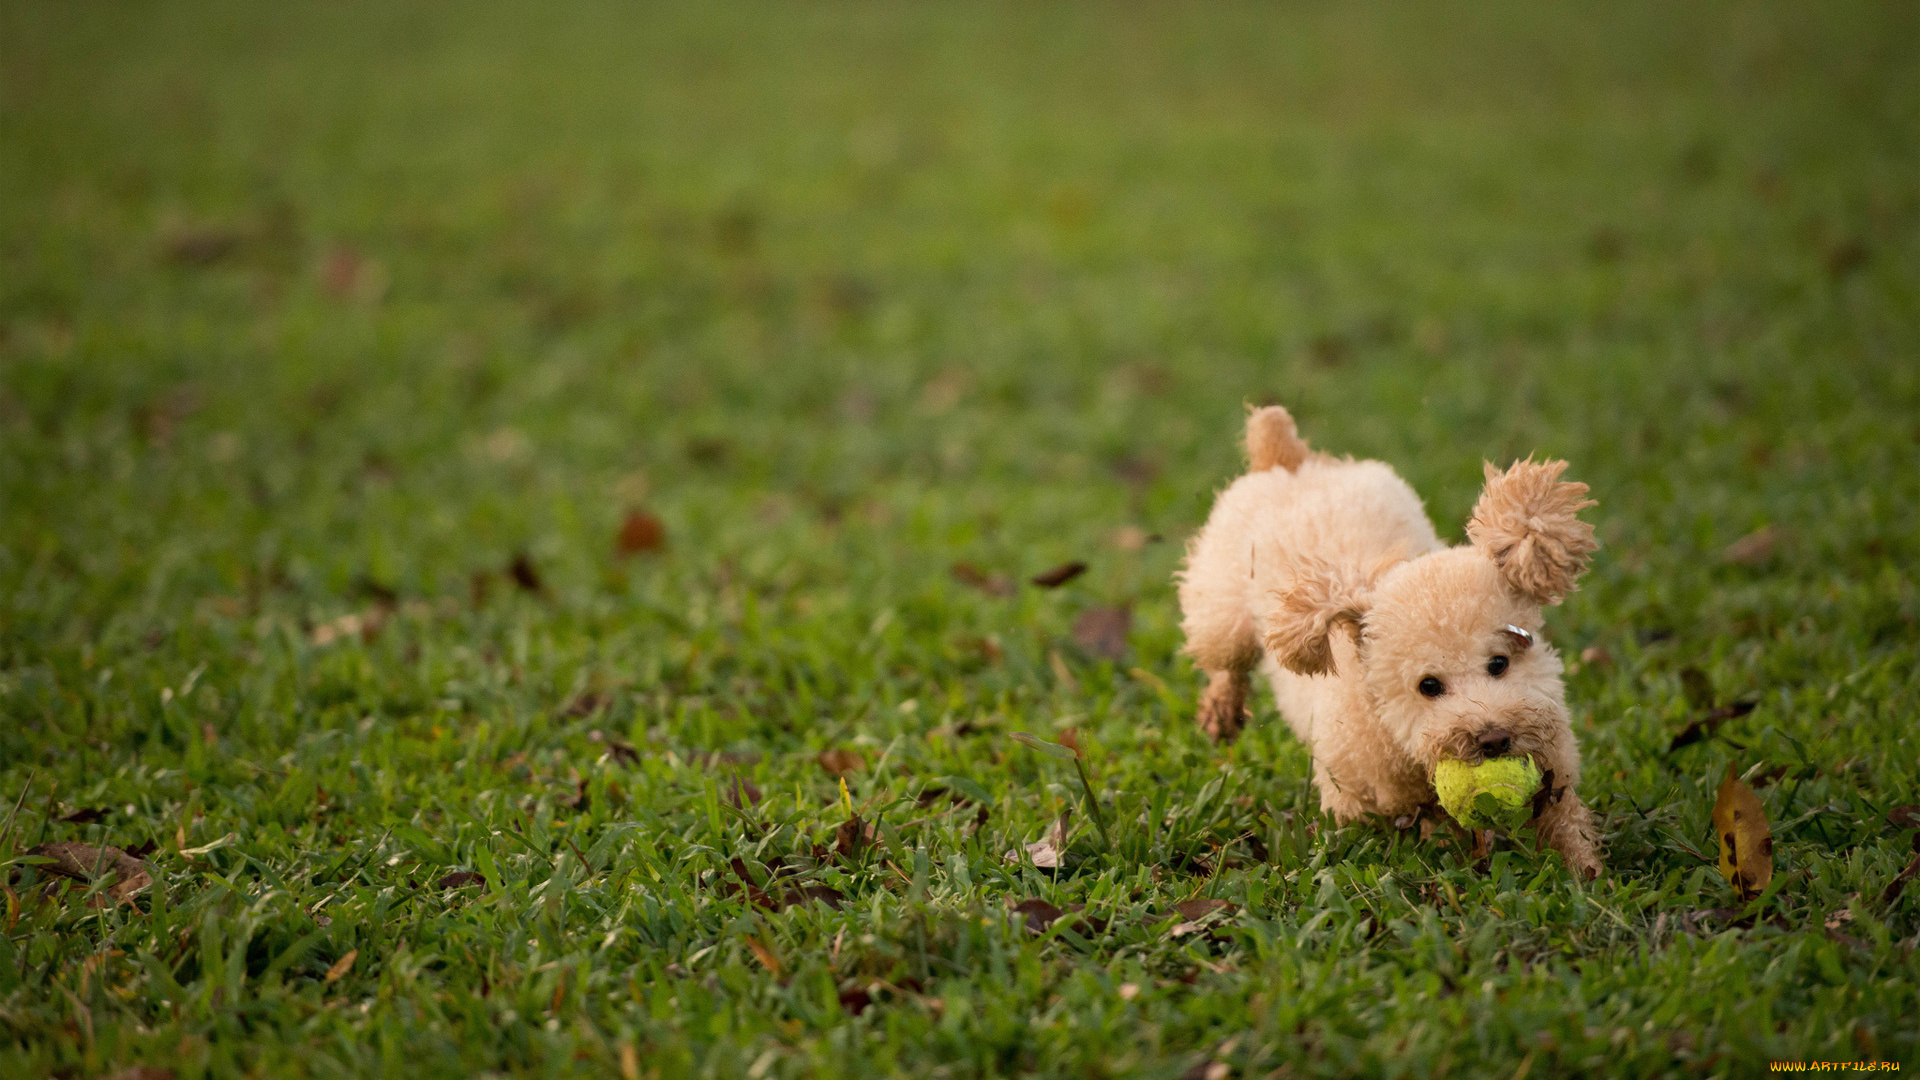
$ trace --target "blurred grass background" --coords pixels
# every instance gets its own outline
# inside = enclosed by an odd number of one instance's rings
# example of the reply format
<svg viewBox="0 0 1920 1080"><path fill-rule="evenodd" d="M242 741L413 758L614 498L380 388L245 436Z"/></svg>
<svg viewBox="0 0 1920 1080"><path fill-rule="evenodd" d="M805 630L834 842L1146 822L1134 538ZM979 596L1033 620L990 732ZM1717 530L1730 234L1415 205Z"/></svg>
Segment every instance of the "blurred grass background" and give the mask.
<svg viewBox="0 0 1920 1080"><path fill-rule="evenodd" d="M185 806L198 843L238 829L264 865L393 843L382 831L494 783L437 769L526 752L587 765L591 724L683 746L767 751L759 780L826 821L837 797L808 756L830 742L905 746L873 797L946 773L1014 771L997 845L1031 838L1049 815L996 745L919 742L935 725L982 714L1020 726L1078 715L1136 790L1207 780L1168 578L1216 488L1235 473L1243 402L1282 401L1319 448L1393 462L1456 538L1487 459L1563 455L1595 490L1604 549L1585 589L1551 617L1565 653L1606 649L1571 685L1622 888L1648 906L1634 942L1659 946L1657 883L1686 862L1634 813L1759 759L1806 769L1835 818L1805 860L1855 854L1822 889L1873 895L1905 858L1875 815L1913 796L1911 728L1920 511L1920 13L1905 3L1708 4L339 4L7 4L0 9L0 648L5 794L55 780L62 807L126 802L125 821L68 828L43 809L39 835L173 839ZM215 1007L184 1020L101 1003L160 1032L89 1050L55 985L105 929L39 908L48 942L5 991L14 1060L38 1072L133 1052L191 1070L289 1059L301 1036L243 1034ZM1912 900L1883 912L1885 943L1819 998L1808 975L1774 1050L1912 1056ZM253 797L291 782L277 759L297 746L301 768L360 805L349 824L256 841ZM1722 698L1762 701L1729 744L1665 756L1689 666ZM1276 805L1311 809L1302 753L1272 718L1228 766ZM975 1071L1080 1060L1182 1070L1216 1015L1152 1047L1067 1040ZM1774 1021L1772 1000L1679 1007L1700 1062ZM1094 565L1070 590L998 600L952 582L957 559L1020 578L1072 558ZM1076 653L1067 627L1089 605L1131 604L1134 654L1118 665ZM435 610L362 645L316 647L314 629L397 598ZM760 1059L676 1012L651 1036L722 1072ZM1413 1007L1338 1037L1451 1052ZM619 561L612 538L636 507L664 520L667 552ZM533 1068L566 1055L472 1044L461 1068ZM393 730L373 774L342 735L367 717ZM680 960L719 931L697 919L642 954ZM1613 1029L1568 1005L1561 1068L1589 1060L1574 1033ZM916 1061L954 1067L983 1036L962 1026ZM1688 977L1654 963L1635 985L1652 998L1683 992ZM1746 564L1722 559L1725 545L1769 525L1775 543ZM439 1046L402 1013L378 1012L396 1046ZM1480 1049L1508 1070L1541 1045L1499 1035ZM545 596L518 596L501 569L525 553ZM1709 795L1693 793L1675 830L1701 844ZM1392 1069L1393 1056L1326 1056L1296 1067ZM634 797L676 823L670 779ZM563 711L603 687L619 688L605 715ZM1249 986L1223 975L1211 1000L1229 1015ZM1778 943L1756 941L1740 961L1764 970ZM1636 1042L1647 1070L1679 1044ZM1257 823L1243 806L1215 842Z"/></svg>

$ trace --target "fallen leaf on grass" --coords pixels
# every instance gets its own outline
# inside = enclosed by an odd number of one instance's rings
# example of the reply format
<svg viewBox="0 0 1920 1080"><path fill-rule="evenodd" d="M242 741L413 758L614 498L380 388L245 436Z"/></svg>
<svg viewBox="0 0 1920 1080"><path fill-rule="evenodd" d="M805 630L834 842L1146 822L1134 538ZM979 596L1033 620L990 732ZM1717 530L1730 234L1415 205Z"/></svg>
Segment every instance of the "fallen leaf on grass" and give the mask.
<svg viewBox="0 0 1920 1080"><path fill-rule="evenodd" d="M768 946L754 937L747 937L745 940L748 947L760 963L773 975L778 976L782 970L780 960L771 950Z"/></svg>
<svg viewBox="0 0 1920 1080"><path fill-rule="evenodd" d="M770 911L777 910L779 906L768 893L764 891L754 879L747 864L741 857L735 856L729 860L728 865L739 880L739 885L728 888L728 893L743 892L751 905Z"/></svg>
<svg viewBox="0 0 1920 1080"><path fill-rule="evenodd" d="M1216 913L1231 913L1235 906L1227 901L1210 898L1197 898L1174 904L1172 909L1182 917L1182 921L1171 927L1168 933L1170 937L1177 938L1209 929L1211 924L1207 921L1207 917Z"/></svg>
<svg viewBox="0 0 1920 1080"><path fill-rule="evenodd" d="M573 718L588 718L605 706L611 703L611 695L594 691L588 691L573 698L562 710L562 715Z"/></svg>
<svg viewBox="0 0 1920 1080"><path fill-rule="evenodd" d="M508 575L519 588L530 593L541 594L545 591L544 582L530 556L524 552L515 554L507 569Z"/></svg>
<svg viewBox="0 0 1920 1080"><path fill-rule="evenodd" d="M484 885L486 879L479 873L468 871L458 871L447 874L438 880L437 887L441 889L460 888L472 885Z"/></svg>
<svg viewBox="0 0 1920 1080"><path fill-rule="evenodd" d="M1883 892L1882 902L1890 904L1902 894L1907 882L1920 875L1920 833L1916 833L1912 841L1912 845L1915 855L1908 865L1895 876Z"/></svg>
<svg viewBox="0 0 1920 1080"><path fill-rule="evenodd" d="M857 1016L864 1012L872 1003L871 995L864 987L854 986L839 991L838 999L842 1008L851 1015Z"/></svg>
<svg viewBox="0 0 1920 1080"><path fill-rule="evenodd" d="M1073 638L1082 648L1094 656L1112 660L1122 660L1128 653L1128 637L1131 626L1131 611L1127 605L1088 609L1077 618L1073 627Z"/></svg>
<svg viewBox="0 0 1920 1080"><path fill-rule="evenodd" d="M1057 922L1068 918L1077 929L1094 934L1104 933L1110 923L1106 917L1088 917L1085 913L1086 905L1082 903L1069 904L1065 910L1039 898L1031 898L1015 903L1009 897L1009 906L1011 913L1018 917L1030 933L1039 934L1044 933Z"/></svg>
<svg viewBox="0 0 1920 1080"><path fill-rule="evenodd" d="M1669 746L1669 753L1701 741L1708 737L1724 722L1747 715L1756 709L1757 702L1749 701L1739 701L1714 708L1701 718L1694 720L1673 737Z"/></svg>
<svg viewBox="0 0 1920 1080"><path fill-rule="evenodd" d="M1174 904L1172 908L1187 920L1197 920L1216 912L1232 912L1236 907L1231 902L1215 898L1196 898Z"/></svg>
<svg viewBox="0 0 1920 1080"><path fill-rule="evenodd" d="M1034 585L1049 589L1058 588L1083 574L1087 569L1087 564L1080 561L1071 561L1037 575L1030 579Z"/></svg>
<svg viewBox="0 0 1920 1080"><path fill-rule="evenodd" d="M834 848L835 853L844 860L850 860L856 858L874 843L878 836L873 825L862 820L856 813L848 820L840 824L836 830Z"/></svg>
<svg viewBox="0 0 1920 1080"><path fill-rule="evenodd" d="M1901 805L1890 809L1886 815L1886 819L1890 825L1897 829L1920 827L1920 805Z"/></svg>
<svg viewBox="0 0 1920 1080"><path fill-rule="evenodd" d="M1765 889L1772 875L1772 839L1764 807L1751 788L1738 779L1735 767L1730 761L1725 778L1721 783L1711 815L1720 843L1719 871L1731 882L1742 900L1752 899Z"/></svg>
<svg viewBox="0 0 1920 1080"><path fill-rule="evenodd" d="M98 808L83 808L56 819L64 823L87 824L95 823L106 817L112 811Z"/></svg>
<svg viewBox="0 0 1920 1080"><path fill-rule="evenodd" d="M761 801L762 793L758 787L745 777L735 774L727 788L726 798L729 803L742 810L751 805L756 805Z"/></svg>
<svg viewBox="0 0 1920 1080"><path fill-rule="evenodd" d="M859 751L841 748L833 748L821 752L817 757L817 763L829 774L838 777L862 770L866 765L865 757Z"/></svg>
<svg viewBox="0 0 1920 1080"><path fill-rule="evenodd" d="M153 882L147 864L116 847L70 842L54 842L33 847L27 854L52 860L38 866L43 872L85 883L93 883L97 875L102 878L111 877L114 882L104 891L115 901L132 904L132 897ZM97 906L102 902L96 899L93 903Z"/></svg>
<svg viewBox="0 0 1920 1080"><path fill-rule="evenodd" d="M665 526L658 517L644 510L635 509L629 512L624 519L616 541L616 552L621 558L664 550L666 545Z"/></svg>
<svg viewBox="0 0 1920 1080"><path fill-rule="evenodd" d="M1010 905L1011 911L1022 918L1027 929L1034 933L1043 933L1066 912L1046 901L1037 898L1021 901Z"/></svg>
<svg viewBox="0 0 1920 1080"><path fill-rule="evenodd" d="M1780 537L1779 532L1772 524L1762 527L1731 543L1722 552L1723 561L1737 565L1756 566L1764 563L1773 556Z"/></svg>
<svg viewBox="0 0 1920 1080"><path fill-rule="evenodd" d="M843 907L845 899L844 894L833 888L823 884L812 884L791 886L782 890L779 899L782 907L795 906L812 901L819 901L837 910Z"/></svg>
<svg viewBox="0 0 1920 1080"><path fill-rule="evenodd" d="M332 984L346 975L352 969L358 954L358 949L352 949L345 954L329 968L324 977L324 983Z"/></svg>
<svg viewBox="0 0 1920 1080"><path fill-rule="evenodd" d="M1005 597L1013 594L1014 588L1012 580L1004 574L991 574L971 563L962 561L952 564L950 571L951 576L960 583L996 597Z"/></svg>
<svg viewBox="0 0 1920 1080"><path fill-rule="evenodd" d="M1056 869L1060 866L1067 848L1067 838L1071 813L1071 809L1064 809L1041 840L1025 845L1025 852L1034 867L1045 869ZM1018 861L1016 857L1008 861Z"/></svg>

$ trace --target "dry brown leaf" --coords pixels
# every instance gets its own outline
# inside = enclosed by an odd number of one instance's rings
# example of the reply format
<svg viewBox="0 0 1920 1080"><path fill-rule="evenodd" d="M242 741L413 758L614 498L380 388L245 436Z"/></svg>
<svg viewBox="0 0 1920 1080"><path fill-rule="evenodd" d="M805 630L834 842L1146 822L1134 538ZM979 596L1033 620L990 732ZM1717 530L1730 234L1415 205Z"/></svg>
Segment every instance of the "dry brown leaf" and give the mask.
<svg viewBox="0 0 1920 1080"><path fill-rule="evenodd" d="M1890 825L1897 829L1920 827L1920 805L1901 805L1890 809L1885 816Z"/></svg>
<svg viewBox="0 0 1920 1080"><path fill-rule="evenodd" d="M736 773L727 787L726 800L737 808L744 810L747 806L756 805L761 801L762 792L754 783Z"/></svg>
<svg viewBox="0 0 1920 1080"><path fill-rule="evenodd" d="M1071 809L1063 809L1056 821L1050 826L1046 835L1039 841L1024 846L1031 863L1037 868L1054 869L1060 866L1066 850L1071 813Z"/></svg>
<svg viewBox="0 0 1920 1080"><path fill-rule="evenodd" d="M1691 722L1672 738L1669 745L1669 753L1701 741L1710 735L1722 724L1728 720L1742 717L1752 712L1758 705L1753 701L1740 701L1727 705L1716 707L1700 718Z"/></svg>
<svg viewBox="0 0 1920 1080"><path fill-rule="evenodd" d="M1009 905L1014 914L1021 916L1027 929L1034 933L1043 933L1066 912L1044 900L1033 898Z"/></svg>
<svg viewBox="0 0 1920 1080"><path fill-rule="evenodd" d="M1763 804L1751 788L1739 779L1734 765L1730 762L1720 787L1711 815L1720 844L1719 870L1733 885L1742 900L1752 899L1765 889L1772 875L1772 838Z"/></svg>
<svg viewBox="0 0 1920 1080"><path fill-rule="evenodd" d="M1908 882L1920 874L1920 853L1916 853L1915 857L1889 882L1882 895L1882 902L1889 905L1902 894ZM1916 847L1920 849L1920 839L1916 839Z"/></svg>
<svg viewBox="0 0 1920 1080"><path fill-rule="evenodd" d="M951 576L960 583L997 597L1011 596L1015 589L1012 580L1004 574L990 573L971 563L962 561L954 563L950 569Z"/></svg>
<svg viewBox="0 0 1920 1080"><path fill-rule="evenodd" d="M746 937L746 944L760 963L771 973L776 976L780 975L782 969L780 960L767 945L754 937Z"/></svg>
<svg viewBox="0 0 1920 1080"><path fill-rule="evenodd" d="M665 526L658 517L644 510L636 509L628 512L624 519L617 538L616 551L621 558L664 550L666 543Z"/></svg>
<svg viewBox="0 0 1920 1080"><path fill-rule="evenodd" d="M856 750L841 748L832 748L820 753L816 759L819 765L830 774L837 777L865 769L866 764L864 755Z"/></svg>
<svg viewBox="0 0 1920 1080"><path fill-rule="evenodd" d="M562 715L574 718L588 718L612 702L612 695L596 691L587 691L570 700L562 710Z"/></svg>
<svg viewBox="0 0 1920 1080"><path fill-rule="evenodd" d="M447 874L438 880L437 887L442 889L459 888L471 885L485 885L485 877L479 873L468 871L457 871Z"/></svg>
<svg viewBox="0 0 1920 1080"><path fill-rule="evenodd" d="M1215 898L1196 898L1174 904L1172 908L1187 920L1197 920L1216 912L1231 912L1236 906L1230 902Z"/></svg>
<svg viewBox="0 0 1920 1080"><path fill-rule="evenodd" d="M544 592L544 582L530 556L523 551L515 555L507 569L507 573L516 585L524 591L539 594Z"/></svg>
<svg viewBox="0 0 1920 1080"><path fill-rule="evenodd" d="M1127 605L1112 607L1100 607L1087 610L1076 619L1073 629L1073 637L1080 646L1092 655L1112 660L1120 660L1127 655L1129 634L1131 626L1131 611Z"/></svg>
<svg viewBox="0 0 1920 1080"><path fill-rule="evenodd" d="M839 992L838 997L840 1005L849 1015L858 1016L872 1004L872 996L866 988L858 986L853 986Z"/></svg>
<svg viewBox="0 0 1920 1080"><path fill-rule="evenodd" d="M28 853L54 860L39 867L44 872L90 884L97 875L114 881L105 891L113 900L131 904L133 896L150 885L152 881L148 866L141 860L133 857L117 847L92 845L75 842L54 842L33 847Z"/></svg>
<svg viewBox="0 0 1920 1080"><path fill-rule="evenodd" d="M1030 579L1034 585L1047 589L1058 588L1084 573L1087 569L1087 564L1080 561L1071 561L1037 575Z"/></svg>
<svg viewBox="0 0 1920 1080"><path fill-rule="evenodd" d="M332 984L346 975L353 966L358 954L358 949L350 950L329 967L324 977L324 983Z"/></svg>
<svg viewBox="0 0 1920 1080"><path fill-rule="evenodd" d="M1722 552L1723 560L1737 565L1756 566L1764 563L1772 557L1780 539L1779 532L1773 525L1766 525L1752 532L1728 545Z"/></svg>
<svg viewBox="0 0 1920 1080"><path fill-rule="evenodd" d="M834 848L835 852L843 859L852 859L857 857L876 841L877 834L873 825L864 821L856 814L837 827Z"/></svg>

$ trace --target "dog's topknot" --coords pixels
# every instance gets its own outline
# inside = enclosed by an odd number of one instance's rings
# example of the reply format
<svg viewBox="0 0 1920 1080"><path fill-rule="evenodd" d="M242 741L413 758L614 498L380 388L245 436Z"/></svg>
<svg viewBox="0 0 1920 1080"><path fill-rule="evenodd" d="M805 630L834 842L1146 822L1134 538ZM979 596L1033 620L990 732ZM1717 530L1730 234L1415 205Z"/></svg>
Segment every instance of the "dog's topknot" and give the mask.
<svg viewBox="0 0 1920 1080"><path fill-rule="evenodd" d="M1556 604L1573 588L1597 546L1593 527L1576 516L1580 510L1597 504L1587 496L1587 484L1558 480L1568 464L1564 461L1535 462L1530 459L1512 464L1503 474L1491 462L1485 464L1486 485L1467 526L1468 538L1492 558L1513 590L1539 604Z"/></svg>
<svg viewBox="0 0 1920 1080"><path fill-rule="evenodd" d="M1306 459L1310 451L1308 445L1298 435L1295 423L1286 409L1276 405L1249 408L1245 431L1245 444L1251 470L1257 472L1278 467L1292 472Z"/></svg>

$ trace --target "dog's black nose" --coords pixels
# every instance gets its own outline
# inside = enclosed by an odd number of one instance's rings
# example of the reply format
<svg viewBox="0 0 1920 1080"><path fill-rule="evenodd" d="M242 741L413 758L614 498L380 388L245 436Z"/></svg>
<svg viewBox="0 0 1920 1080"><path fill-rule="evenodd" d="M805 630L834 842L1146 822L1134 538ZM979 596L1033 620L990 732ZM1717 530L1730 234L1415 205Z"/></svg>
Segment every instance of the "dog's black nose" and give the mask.
<svg viewBox="0 0 1920 1080"><path fill-rule="evenodd" d="M1478 742L1482 757L1493 758L1506 755L1511 749L1512 739L1510 733L1504 729L1494 728L1483 732L1479 737Z"/></svg>

